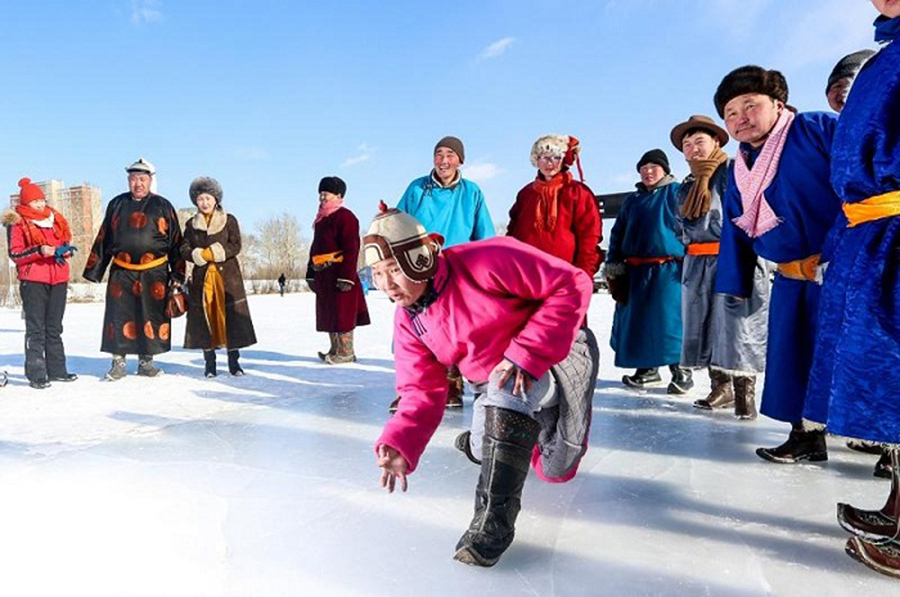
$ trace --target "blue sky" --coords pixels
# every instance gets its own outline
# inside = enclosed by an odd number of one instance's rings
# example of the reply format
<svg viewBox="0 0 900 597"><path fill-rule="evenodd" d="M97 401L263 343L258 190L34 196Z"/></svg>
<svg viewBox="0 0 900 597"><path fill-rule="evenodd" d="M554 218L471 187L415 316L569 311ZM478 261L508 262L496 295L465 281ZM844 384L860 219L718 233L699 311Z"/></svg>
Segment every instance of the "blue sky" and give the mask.
<svg viewBox="0 0 900 597"><path fill-rule="evenodd" d="M505 222L516 192L535 176L528 157L533 140L543 133L573 134L581 139L586 182L598 193L628 190L637 179L634 164L646 148L665 148L678 177L688 172L682 158L667 140L670 129L693 113L715 114L711 98L724 73L749 62L783 71L790 86L790 102L802 110L827 110L823 85L833 65L842 55L873 44L871 23L878 14L867 0L645 0L533 2L529 0L317 2L274 0L90 0L59 2L5 0L0 5L4 33L0 39L0 191L8 197L21 176L101 186L105 202L127 188L123 167L141 155L157 164L159 191L178 207L189 206L187 188L196 175L216 176L225 188L225 208L237 215L246 230L268 216L287 211L310 223L315 213L317 181L324 175L340 175L348 184L347 204L366 226L381 198L393 206L411 180L430 171L433 144L447 133L461 137L466 145L465 175L482 185L495 222Z"/></svg>

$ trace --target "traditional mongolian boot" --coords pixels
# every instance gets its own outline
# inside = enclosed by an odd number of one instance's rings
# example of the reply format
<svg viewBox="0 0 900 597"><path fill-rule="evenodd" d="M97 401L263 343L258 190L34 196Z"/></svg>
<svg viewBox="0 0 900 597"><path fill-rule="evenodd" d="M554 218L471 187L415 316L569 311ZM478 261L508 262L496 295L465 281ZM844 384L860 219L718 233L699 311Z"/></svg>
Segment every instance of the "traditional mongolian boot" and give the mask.
<svg viewBox="0 0 900 597"><path fill-rule="evenodd" d="M692 378L692 373L690 369L680 367L678 364L671 364L669 368L673 377L667 387L667 393L679 395L687 393L694 385Z"/></svg>
<svg viewBox="0 0 900 597"><path fill-rule="evenodd" d="M897 521L900 516L900 450L894 449L890 451L892 474L891 489L885 505L879 510L864 510L856 508L848 504L839 503L837 507L837 516L840 527L871 544L883 544L891 541L895 546L900 544L900 526Z"/></svg>
<svg viewBox="0 0 900 597"><path fill-rule="evenodd" d="M711 393L705 398L696 400L693 404L695 408L706 410L732 408L735 404L735 394L731 375L721 370L710 367L709 372L711 383Z"/></svg>
<svg viewBox="0 0 900 597"><path fill-rule="evenodd" d="M328 334L330 342L330 349L326 353L321 352L317 352L318 356L321 360L325 361L327 356L331 355L332 356L336 354L337 346L337 340L338 334L333 332L329 332Z"/></svg>
<svg viewBox="0 0 900 597"><path fill-rule="evenodd" d="M124 378L127 374L126 363L126 359L124 355L113 355L112 360L111 367L104 377L105 380L114 381Z"/></svg>
<svg viewBox="0 0 900 597"><path fill-rule="evenodd" d="M734 387L735 401L735 417L741 420L755 420L758 415L755 403L755 392L756 376L734 376L732 382Z"/></svg>
<svg viewBox="0 0 900 597"><path fill-rule="evenodd" d="M397 396L391 403L389 406L389 413L393 414L394 413L399 409L399 405L401 398L400 396Z"/></svg>
<svg viewBox="0 0 900 597"><path fill-rule="evenodd" d="M877 455L881 455L884 453L884 449L876 442L872 442L864 440L849 440L845 443L848 449L859 452Z"/></svg>
<svg viewBox="0 0 900 597"><path fill-rule="evenodd" d="M892 471L892 466L890 452L891 451L882 449L881 457L880 457L875 466L873 474L875 477L887 479L892 479L893 476Z"/></svg>
<svg viewBox="0 0 900 597"><path fill-rule="evenodd" d="M349 332L336 334L337 338L336 351L334 355L326 355L325 362L332 365L349 363L357 361L354 353L353 340L353 331Z"/></svg>
<svg viewBox="0 0 900 597"><path fill-rule="evenodd" d="M848 555L873 570L882 574L896 578L900 578L900 544L892 542L880 545L870 543L857 537L851 537L845 546L845 550Z"/></svg>
<svg viewBox="0 0 900 597"><path fill-rule="evenodd" d="M622 381L625 385L633 388L637 388L641 389L647 387L657 385L662 381L657 368L652 368L638 368L634 374L630 376L623 376Z"/></svg>
<svg viewBox="0 0 900 597"><path fill-rule="evenodd" d="M149 377L156 377L163 374L163 370L155 366L154 364L152 355L140 355L139 358L138 375Z"/></svg>
<svg viewBox="0 0 900 597"><path fill-rule="evenodd" d="M456 366L452 366L447 373L447 379L449 383L448 392L446 403L446 409L463 408L464 381L460 372Z"/></svg>
<svg viewBox="0 0 900 597"><path fill-rule="evenodd" d="M521 495L528 472L532 450L537 440L539 425L535 420L523 413L488 405L485 409L485 422L481 470L476 490L475 513L469 527L457 544L454 559L467 564L481 566L493 566L513 541L515 530L515 521L521 506Z"/></svg>
<svg viewBox="0 0 900 597"><path fill-rule="evenodd" d="M244 371L240 365L239 360L240 354L238 349L230 349L227 351L228 355L228 363L229 373L233 376L244 376Z"/></svg>
<svg viewBox="0 0 900 597"><path fill-rule="evenodd" d="M471 432L467 430L459 434L455 439L454 444L455 448L462 452L471 462L477 465L481 465L481 460L476 457L472 452L470 438L471 436Z"/></svg>
<svg viewBox="0 0 900 597"><path fill-rule="evenodd" d="M211 378L216 377L217 373L216 366L216 355L215 350L204 350L203 352L205 364L205 371L204 373L206 378Z"/></svg>
<svg viewBox="0 0 900 597"><path fill-rule="evenodd" d="M773 448L758 448L755 453L761 458L768 461L785 464L791 464L806 460L813 462L827 461L828 457L824 429L818 430L804 431L801 425L795 425L791 430L788 440L780 446Z"/></svg>

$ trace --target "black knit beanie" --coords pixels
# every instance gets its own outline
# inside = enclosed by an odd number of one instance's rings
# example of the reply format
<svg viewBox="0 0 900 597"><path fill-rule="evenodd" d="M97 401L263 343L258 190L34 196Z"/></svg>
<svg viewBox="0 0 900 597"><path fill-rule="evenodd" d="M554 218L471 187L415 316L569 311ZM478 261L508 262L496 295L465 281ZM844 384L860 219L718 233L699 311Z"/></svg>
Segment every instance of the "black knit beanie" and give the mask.
<svg viewBox="0 0 900 597"><path fill-rule="evenodd" d="M846 77L854 77L866 61L877 52L869 49L865 49L850 54L842 58L835 66L828 78L826 89L826 94L837 81Z"/></svg>
<svg viewBox="0 0 900 597"><path fill-rule="evenodd" d="M672 173L671 172L668 158L664 151L660 149L653 149L646 152L637 163L636 169L640 171L641 167L650 163L658 165L662 167L667 175Z"/></svg>
<svg viewBox="0 0 900 597"><path fill-rule="evenodd" d="M344 198L346 194L346 183L341 178L334 176L321 178L318 188L318 192L329 192L335 195L339 195Z"/></svg>

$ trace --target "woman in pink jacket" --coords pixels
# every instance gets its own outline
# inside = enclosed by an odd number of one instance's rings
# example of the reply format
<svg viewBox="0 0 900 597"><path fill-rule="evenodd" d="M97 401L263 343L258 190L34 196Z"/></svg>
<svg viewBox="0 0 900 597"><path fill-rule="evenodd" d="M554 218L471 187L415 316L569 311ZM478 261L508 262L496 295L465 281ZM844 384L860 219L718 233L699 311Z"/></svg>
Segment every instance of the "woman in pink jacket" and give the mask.
<svg viewBox="0 0 900 597"><path fill-rule="evenodd" d="M392 492L398 479L402 490L444 414L448 367L455 364L474 385L476 397L471 430L457 438L457 447L480 466L474 519L458 543L454 558L469 565L492 566L511 544L523 486L531 462L540 477L553 483L571 479L586 448L592 398L599 360L596 342L589 330L580 328L589 304L593 282L583 271L512 238L496 238L459 245L440 253L440 239L430 235L413 217L393 209L378 215L363 240L366 263L372 267L373 283L398 305L393 322L397 394L402 397L396 415L389 420L376 443L377 463L382 469L381 484Z"/></svg>

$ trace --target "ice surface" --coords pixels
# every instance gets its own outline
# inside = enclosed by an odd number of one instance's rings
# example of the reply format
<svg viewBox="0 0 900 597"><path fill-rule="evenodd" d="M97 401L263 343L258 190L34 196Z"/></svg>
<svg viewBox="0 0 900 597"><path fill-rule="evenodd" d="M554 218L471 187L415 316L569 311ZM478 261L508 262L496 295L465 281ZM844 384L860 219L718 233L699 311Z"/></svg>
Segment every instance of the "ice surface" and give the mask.
<svg viewBox="0 0 900 597"><path fill-rule="evenodd" d="M390 346L392 307L382 296L368 296L374 324L356 332L357 365L325 366L314 355L327 345L326 335L315 333L312 294L250 297L259 344L243 352L246 378L221 375L213 381L202 378L202 353L178 349L157 359L167 372L162 378L101 382L109 357L98 352L103 305L68 305L64 335L70 368L82 378L38 392L24 385L22 362L23 324L16 310L0 310L0 366L10 373L11 383L0 391L0 596L393 596L398 595L459 596L702 595L736 597L763 595L894 595L900 586L850 560L842 551L846 535L835 523L835 503L845 500L862 507L880 507L889 485L871 476L876 457L853 453L834 441L827 465L779 466L758 460L753 449L782 442L785 426L766 420L740 424L724 413L700 414L689 405L709 389L705 373L691 396L672 398L659 389L637 394L621 386L607 343L613 301L597 294L589 316L603 347L590 449L575 480L551 486L529 476L515 543L494 569L476 569L451 561L454 545L470 520L477 469L451 447L453 438L469 422L470 408L448 414L411 479L409 493L388 495L379 488L372 447L393 396L393 367ZM174 325L176 345L183 339L183 318Z"/></svg>

